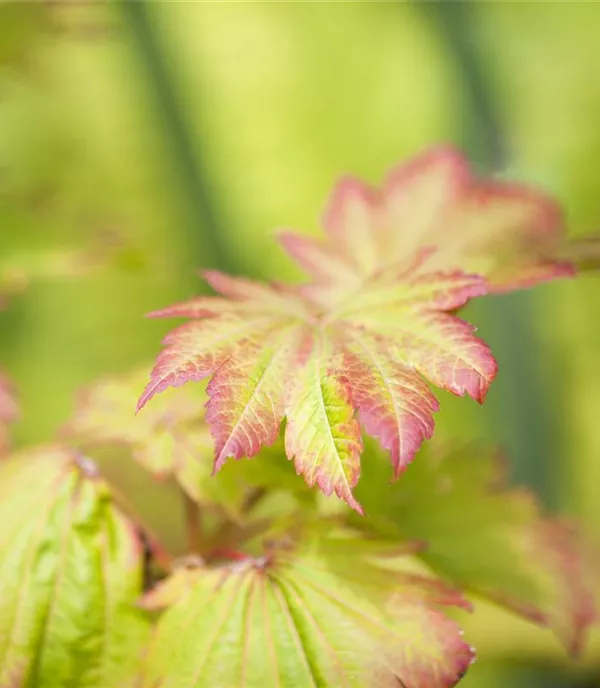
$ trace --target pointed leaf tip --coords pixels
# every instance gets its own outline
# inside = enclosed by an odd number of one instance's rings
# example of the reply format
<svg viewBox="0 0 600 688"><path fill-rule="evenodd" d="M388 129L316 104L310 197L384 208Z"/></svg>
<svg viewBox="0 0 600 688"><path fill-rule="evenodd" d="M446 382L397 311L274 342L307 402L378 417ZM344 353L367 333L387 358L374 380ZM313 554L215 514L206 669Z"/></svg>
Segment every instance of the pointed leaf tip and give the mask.
<svg viewBox="0 0 600 688"><path fill-rule="evenodd" d="M297 350L296 342L298 325L290 325L273 332L267 342L248 339L241 343L237 350L238 356L225 361L215 373L207 388L209 399L206 409L206 418L215 442L215 459L214 472L218 471L228 457L236 459L255 456L262 447L272 445L277 438L284 415L285 379Z"/></svg>
<svg viewBox="0 0 600 688"><path fill-rule="evenodd" d="M286 397L286 413L288 420L285 432L285 447L287 456L294 461L296 472L311 486L315 484L327 495L334 493L360 513L361 508L352 495L352 490L357 483L360 473L360 454L362 450L362 442L359 425L355 418L351 395L351 388L340 367L341 360L337 360L331 342L318 334L309 340L311 344L308 355Z"/></svg>

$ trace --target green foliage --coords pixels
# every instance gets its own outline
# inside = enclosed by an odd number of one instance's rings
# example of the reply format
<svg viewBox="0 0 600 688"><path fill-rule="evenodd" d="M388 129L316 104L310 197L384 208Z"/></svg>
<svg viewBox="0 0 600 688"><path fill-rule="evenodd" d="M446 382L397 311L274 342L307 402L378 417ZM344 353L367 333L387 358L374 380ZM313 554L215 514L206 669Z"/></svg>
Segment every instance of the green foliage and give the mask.
<svg viewBox="0 0 600 688"><path fill-rule="evenodd" d="M164 391L138 418L133 416L133 401L145 378L142 370L98 381L82 392L73 415L60 434L63 444L9 454L0 465L0 688L173 688L291 686L450 688L461 680L476 655L459 628L460 615L473 610L472 602L484 597L554 631L572 655L578 653L597 612L595 577L598 567L574 525L544 517L531 493L505 486L500 461L473 449L421 444L433 434L433 412L439 409L427 382L482 403L497 370L490 349L456 313L469 299L570 275L593 254L567 240L553 201L530 189L473 178L460 154L443 148L396 169L380 193L348 179L337 188L325 220L325 242L286 233L281 242L311 276L302 286L269 285L212 272L206 277L221 296L203 296L153 314L193 318L169 335L140 404ZM107 448L118 450L162 482L172 477L184 494L189 550L185 559L171 558L114 488L101 478L97 460ZM18 412L12 382L0 377L0 451ZM388 452L397 484L385 489ZM209 385L166 389L210 377ZM357 486L361 456L365 477ZM326 499L334 492L346 502Z"/></svg>
<svg viewBox="0 0 600 688"><path fill-rule="evenodd" d="M373 488L375 481L369 479L359 493L372 519L362 527L366 530L394 541L403 538L427 543L419 557L446 580L505 606L537 623L550 626L574 655L581 649L587 627L594 621L594 565L576 528L564 520L543 517L535 496L526 489L507 487L504 461L489 451L474 447L446 448L434 445L426 448L404 476L402 490L392 491L385 500ZM384 466L383 458L374 449L370 475L381 473Z"/></svg>

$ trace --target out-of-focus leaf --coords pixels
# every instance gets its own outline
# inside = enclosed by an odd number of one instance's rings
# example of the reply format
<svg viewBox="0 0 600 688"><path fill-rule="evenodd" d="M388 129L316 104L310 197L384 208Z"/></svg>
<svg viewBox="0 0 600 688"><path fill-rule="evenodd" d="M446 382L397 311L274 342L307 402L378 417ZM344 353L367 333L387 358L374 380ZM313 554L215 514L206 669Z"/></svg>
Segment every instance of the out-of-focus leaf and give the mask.
<svg viewBox="0 0 600 688"><path fill-rule="evenodd" d="M19 409L14 386L10 379L0 370L0 456L6 453L9 447L9 443L8 426L18 420L19 414Z"/></svg>
<svg viewBox="0 0 600 688"><path fill-rule="evenodd" d="M365 277L388 270L417 251L433 247L438 249L423 268L429 271L463 271L484 276L491 291L510 291L574 273L572 267L561 259L560 252L567 242L559 206L549 197L537 190L521 184L494 179L479 179L472 174L467 161L458 151L449 147L438 147L424 153L392 170L379 191L366 186L360 180L345 178L334 190L324 220L327 236L325 243L288 233L283 236L284 247L313 277L317 283L341 287L343 281L361 288Z"/></svg>
<svg viewBox="0 0 600 688"><path fill-rule="evenodd" d="M136 417L133 412L132 403L145 378L145 372L135 371L101 380L82 392L72 418L63 429L64 436L79 446L86 453L96 456L101 447L122 446L145 468L160 480L171 474L191 498L212 510L218 510L243 529L256 519L262 522L296 512L299 506L314 504L315 494L303 482L298 481L292 466L282 459L284 450L281 442L262 450L260 463L248 461L229 463L217 478L211 474L214 444L204 420L203 402L205 397L199 389L187 388L178 394L170 390L158 400L149 413ZM252 509L259 494L262 508L256 514Z"/></svg>
<svg viewBox="0 0 600 688"><path fill-rule="evenodd" d="M48 447L6 459L0 467L0 686L33 686L40 688L126 688L132 686L148 631L147 621L134 606L142 590L143 572L143 546L135 527L112 502L107 487L98 476L93 462L58 448Z"/></svg>
<svg viewBox="0 0 600 688"><path fill-rule="evenodd" d="M401 486L384 495L370 487L368 480L361 495L367 511L373 518L370 525L378 532L386 532L391 538L404 537L424 542L427 546L420 555L435 571L455 584L491 599L540 624L549 626L574 655L580 650L587 628L596 620L597 614L591 559L575 528L557 519L543 517L533 494L524 489L508 488L505 483L503 461L487 452L481 455L472 448L452 452L430 447L407 472ZM384 467L382 457L373 456L371 466Z"/></svg>
<svg viewBox="0 0 600 688"><path fill-rule="evenodd" d="M138 417L134 415L135 397L145 380L145 371L139 371L102 380L83 391L72 419L65 428L66 435L77 440L90 451L97 444L124 444L130 449L134 458L160 480L172 474L191 498L201 503L217 503L233 515L237 514L243 502L248 486L242 476L228 474L222 481L211 477L213 444L209 431L203 420L204 416L201 389L188 388L180 394L166 394L148 413Z"/></svg>
<svg viewBox="0 0 600 688"><path fill-rule="evenodd" d="M243 560L221 568L201 568L178 571L145 597L145 606L150 609L170 607L159 620L144 672L143 687L196 688L202 686L330 686L351 687L406 686L412 688L440 688L457 684L473 660L473 651L463 640L458 626L439 609L445 605L466 606L462 598L436 580L413 574L386 572L366 562L359 541L349 544L330 539L313 541L303 549L272 549L263 557Z"/></svg>

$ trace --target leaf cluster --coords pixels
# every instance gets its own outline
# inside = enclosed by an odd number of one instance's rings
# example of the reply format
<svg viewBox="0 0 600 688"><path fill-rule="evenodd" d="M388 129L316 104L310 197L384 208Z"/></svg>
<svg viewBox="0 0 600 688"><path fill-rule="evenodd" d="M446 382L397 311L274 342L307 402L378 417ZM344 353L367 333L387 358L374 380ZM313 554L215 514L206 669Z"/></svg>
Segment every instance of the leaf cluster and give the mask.
<svg viewBox="0 0 600 688"><path fill-rule="evenodd" d="M506 486L504 460L487 447L446 447L431 441L438 404L432 386L482 402L498 370L491 350L456 313L471 299L572 275L588 251L567 241L557 205L539 192L502 182L476 179L456 150L437 148L394 170L378 190L350 178L337 185L323 219L326 239L314 239L286 231L279 236L284 249L308 272L308 281L298 285L264 284L211 271L204 276L219 295L199 297L152 314L191 319L169 334L138 406L154 401L134 419L132 401L145 382L145 368L102 380L83 391L58 443L10 454L0 462L0 688L158 688L313 686L441 688L457 685L476 656L460 629L461 620L483 597L551 630L573 655L581 652L588 627L597 619L597 562L577 527L563 519L545 517L531 492ZM136 461L159 481L176 482L184 495L195 542L185 557L160 544L130 502L99 474L105 451ZM11 383L0 376L0 440L18 415Z"/></svg>

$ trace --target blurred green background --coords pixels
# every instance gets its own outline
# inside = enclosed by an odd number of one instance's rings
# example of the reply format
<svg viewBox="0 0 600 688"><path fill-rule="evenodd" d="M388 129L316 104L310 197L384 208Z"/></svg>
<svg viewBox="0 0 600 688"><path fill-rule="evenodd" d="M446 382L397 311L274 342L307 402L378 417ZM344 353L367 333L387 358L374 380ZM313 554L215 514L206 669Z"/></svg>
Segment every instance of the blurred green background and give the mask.
<svg viewBox="0 0 600 688"><path fill-rule="evenodd" d="M353 173L375 183L398 161L432 144L450 140L465 148L478 167L542 186L562 201L572 236L600 229L600 3L247 2L174 3L0 2L0 285L14 290L28 277L28 288L15 294L0 315L0 365L18 382L24 411L16 432L18 444L48 440L70 414L77 389L99 376L123 371L152 360L170 323L143 320L144 313L202 290L196 268L214 266L257 277L295 279L299 275L272 238L273 231L284 226L319 233L318 219L329 189L341 173ZM473 304L469 314L496 353L501 371L484 407L444 395L437 425L441 436L494 441L510 452L516 480L534 485L550 509L577 515L600 537L600 433L597 426L600 407L600 281L591 275ZM466 630L481 657L462 685L471 688L592 688L600 686L600 642L597 637L581 664L571 665L552 636L491 607L480 607Z"/></svg>

